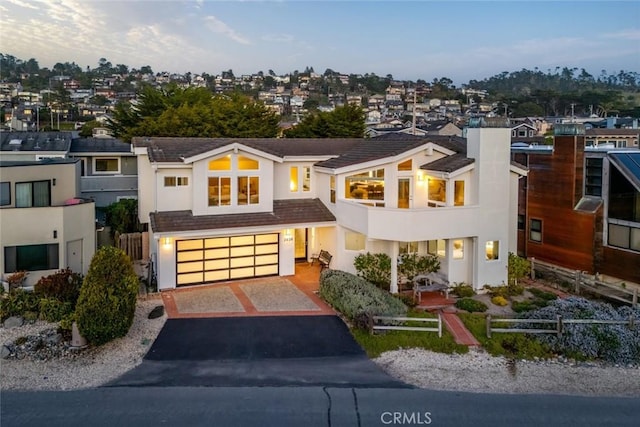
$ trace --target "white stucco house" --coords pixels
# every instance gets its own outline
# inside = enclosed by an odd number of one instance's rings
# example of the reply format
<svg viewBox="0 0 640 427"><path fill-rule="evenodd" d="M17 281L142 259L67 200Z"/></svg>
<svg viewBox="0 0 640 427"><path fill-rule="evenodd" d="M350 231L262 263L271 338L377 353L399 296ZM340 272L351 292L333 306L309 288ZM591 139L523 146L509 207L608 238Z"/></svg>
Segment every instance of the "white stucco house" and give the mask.
<svg viewBox="0 0 640 427"><path fill-rule="evenodd" d="M358 254L369 252L385 252L395 261L402 252L433 253L441 258L441 271L451 283L464 282L480 290L485 284L498 285L506 282L508 251L516 252L518 178L527 173L526 168L510 161L510 127L507 121L482 119L470 125L466 139L454 136L389 135L373 139L282 139L134 138L132 148L138 159L138 193L140 222L148 225L151 251L160 289L271 275L294 275L296 260L309 260L323 249L333 254L331 268L354 272L353 261ZM391 291L397 292L397 265L393 261Z"/></svg>
<svg viewBox="0 0 640 427"><path fill-rule="evenodd" d="M95 251L95 203L91 200L82 198L80 190L80 161L75 159L56 159L36 160L0 160L0 252L0 270L3 280L16 271L25 271L29 272L24 286L31 287L43 276L53 274L58 270L68 267L76 273L86 274Z"/></svg>

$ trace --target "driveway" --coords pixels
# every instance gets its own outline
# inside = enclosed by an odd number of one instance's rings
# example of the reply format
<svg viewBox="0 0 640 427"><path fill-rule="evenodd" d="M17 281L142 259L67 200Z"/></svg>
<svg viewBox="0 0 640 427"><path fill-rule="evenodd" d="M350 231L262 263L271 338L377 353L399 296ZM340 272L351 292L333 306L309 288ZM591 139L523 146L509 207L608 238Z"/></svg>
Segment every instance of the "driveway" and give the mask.
<svg viewBox="0 0 640 427"><path fill-rule="evenodd" d="M106 386L198 386L221 387L256 386L304 386L400 388L411 388L386 374L370 360L352 337L343 321L336 316L329 315L281 316L272 316L194 318L190 319L168 319L141 365Z"/></svg>

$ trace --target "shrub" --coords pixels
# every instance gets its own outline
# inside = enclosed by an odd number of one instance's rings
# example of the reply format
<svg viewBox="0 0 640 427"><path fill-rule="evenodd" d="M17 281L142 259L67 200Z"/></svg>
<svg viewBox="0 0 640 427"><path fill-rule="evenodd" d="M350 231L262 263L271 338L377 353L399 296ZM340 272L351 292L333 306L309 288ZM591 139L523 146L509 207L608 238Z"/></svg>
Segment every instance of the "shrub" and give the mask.
<svg viewBox="0 0 640 427"><path fill-rule="evenodd" d="M524 286L515 284L509 285L495 286L485 285L484 287L492 297L501 296L505 298L509 296L513 296L522 295L524 292Z"/></svg>
<svg viewBox="0 0 640 427"><path fill-rule="evenodd" d="M508 305L508 303L507 299L502 296L496 296L491 298L491 302L495 305L503 307Z"/></svg>
<svg viewBox="0 0 640 427"><path fill-rule="evenodd" d="M39 312L39 299L33 292L29 292L18 288L10 290L0 302L0 318L4 320L9 317L14 316L21 316L28 312Z"/></svg>
<svg viewBox="0 0 640 427"><path fill-rule="evenodd" d="M20 287L26 279L28 275L28 271L17 271L13 273L6 277L6 280L9 286L9 290L15 289Z"/></svg>
<svg viewBox="0 0 640 427"><path fill-rule="evenodd" d="M66 268L48 276L43 277L35 284L34 291L40 298L53 298L63 302L69 302L74 308L77 301L82 283L82 275L74 273L68 268Z"/></svg>
<svg viewBox="0 0 640 427"><path fill-rule="evenodd" d="M615 363L640 363L640 328L631 329L625 325L599 324L564 324L563 334L559 337L554 334L544 334L535 337L540 341L547 344L556 352L588 359L600 359ZM531 319L556 319L559 314L564 319L590 319L627 321L632 314L635 318L640 318L640 308L623 307L617 310L608 304L593 302L576 296L564 299L558 299L551 302L546 307L526 313L521 317ZM540 325L528 324L522 327L531 327L540 328Z"/></svg>
<svg viewBox="0 0 640 427"><path fill-rule="evenodd" d="M521 302L517 301L512 301L512 307L513 311L517 313L522 313L528 311L534 310L542 307L547 304L543 302L541 306L537 301L531 300L526 300Z"/></svg>
<svg viewBox="0 0 640 427"><path fill-rule="evenodd" d="M526 259L520 257L515 254L510 252L508 256L508 285L518 286L518 280L530 274L531 268L530 262Z"/></svg>
<svg viewBox="0 0 640 427"><path fill-rule="evenodd" d="M538 289L536 288L530 288L529 291L532 294L537 298L547 301L551 301L556 299L558 298L556 294Z"/></svg>
<svg viewBox="0 0 640 427"><path fill-rule="evenodd" d="M389 256L383 253L372 254L368 252L367 253L358 255L354 260L354 266L359 276L363 278L366 281L372 283L381 288L389 289L389 286L391 278L391 260Z"/></svg>
<svg viewBox="0 0 640 427"><path fill-rule="evenodd" d="M58 300L54 298L41 298L39 302L39 315L40 319L50 322L59 322L64 317L68 315L73 312L73 305L69 302L65 302Z"/></svg>
<svg viewBox="0 0 640 427"><path fill-rule="evenodd" d="M92 259L88 273L82 285L76 309L76 314L79 331L91 344L100 345L122 336L126 335L133 321L136 300L139 284L130 259L122 250L108 245L99 249Z"/></svg>
<svg viewBox="0 0 640 427"><path fill-rule="evenodd" d="M416 307L417 306L417 302L413 295L405 294L395 294L394 296L404 303L407 307L412 308Z"/></svg>
<svg viewBox="0 0 640 427"><path fill-rule="evenodd" d="M416 253L404 253L399 256L398 269L398 273L411 281L417 274L426 274L440 270L440 262L437 256L433 255L419 255Z"/></svg>
<svg viewBox="0 0 640 427"><path fill-rule="evenodd" d="M400 299L393 296L387 292L378 288L362 278L349 273L337 270L324 270L320 277L319 295L333 307L344 315L358 327L362 327L368 316L378 315L399 316L405 316L408 308Z"/></svg>
<svg viewBox="0 0 640 427"><path fill-rule="evenodd" d="M488 309L487 305L480 301L475 300L471 298L464 298L456 301L455 306L460 309L470 312L484 312Z"/></svg>
<svg viewBox="0 0 640 427"><path fill-rule="evenodd" d="M456 284L452 289L452 293L456 295L461 298L466 298L471 297L475 295L475 292L472 287L463 283L459 284Z"/></svg>

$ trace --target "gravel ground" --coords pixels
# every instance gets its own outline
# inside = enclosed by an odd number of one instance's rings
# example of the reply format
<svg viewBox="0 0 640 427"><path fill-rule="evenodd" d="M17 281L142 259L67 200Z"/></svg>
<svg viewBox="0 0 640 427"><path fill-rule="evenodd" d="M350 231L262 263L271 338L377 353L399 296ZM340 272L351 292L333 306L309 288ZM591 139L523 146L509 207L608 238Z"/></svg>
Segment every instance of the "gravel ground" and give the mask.
<svg viewBox="0 0 640 427"><path fill-rule="evenodd" d="M409 349L386 352L374 360L380 366L391 375L417 387L442 390L499 393L557 394L599 396L629 396L640 397L640 367L617 367L594 363L575 364L569 361L510 361L501 357L493 357L481 350L471 350L468 354L452 355L436 353L419 349Z"/></svg>
<svg viewBox="0 0 640 427"><path fill-rule="evenodd" d="M67 390L97 387L117 377L141 363L143 357L150 347L166 320L166 316L151 320L147 319L149 312L163 301L158 297L151 297L144 301L139 301L136 310L134 322L127 336L113 341L99 348L91 348L81 351L73 358L63 358L44 362L26 359L20 360L0 360L0 390ZM17 328L0 328L0 343L11 341L18 337L33 334L52 327L52 323L38 322Z"/></svg>
<svg viewBox="0 0 640 427"><path fill-rule="evenodd" d="M566 361L511 362L503 358L491 357L482 351L474 350L462 355L448 355L415 349L386 352L374 361L393 377L422 388L461 391L503 393L543 393L583 395L631 396L640 397L640 367L615 367L592 363L576 365ZM166 320L166 315L158 319L147 320L148 313L162 301L158 297L139 302L133 325L127 336L95 349L84 350L74 357L48 361L18 360L0 360L0 390L66 390L88 388L100 386L116 378L139 364ZM0 343L11 341L18 337L36 333L53 326L49 323L38 322L20 328L0 329Z"/></svg>

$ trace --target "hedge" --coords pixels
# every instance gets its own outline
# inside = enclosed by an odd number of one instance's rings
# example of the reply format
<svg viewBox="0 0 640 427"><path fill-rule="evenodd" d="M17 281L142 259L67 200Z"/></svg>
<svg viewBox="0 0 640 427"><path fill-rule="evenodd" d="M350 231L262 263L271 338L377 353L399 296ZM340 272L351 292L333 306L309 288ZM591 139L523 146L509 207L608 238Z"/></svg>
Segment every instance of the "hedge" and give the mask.
<svg viewBox="0 0 640 427"><path fill-rule="evenodd" d="M337 270L325 270L321 273L320 280L319 295L334 308L358 326L364 326L362 323L364 318L375 315L398 316L405 316L407 312L407 306L398 298L368 282L362 278L346 272Z"/></svg>

